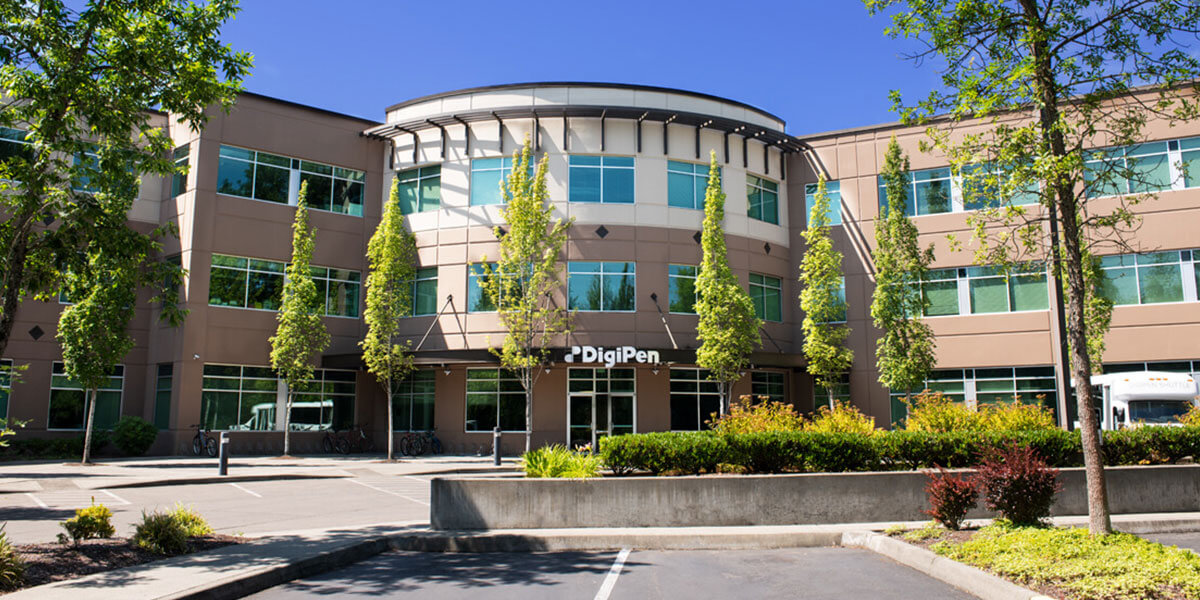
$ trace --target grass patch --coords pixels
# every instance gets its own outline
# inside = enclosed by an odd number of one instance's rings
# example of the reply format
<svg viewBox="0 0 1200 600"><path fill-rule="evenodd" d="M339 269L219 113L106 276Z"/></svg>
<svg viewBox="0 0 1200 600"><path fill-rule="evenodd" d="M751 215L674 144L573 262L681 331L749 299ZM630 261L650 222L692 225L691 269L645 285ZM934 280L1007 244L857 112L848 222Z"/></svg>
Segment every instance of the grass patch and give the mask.
<svg viewBox="0 0 1200 600"><path fill-rule="evenodd" d="M1022 585L1054 590L1073 600L1200 599L1200 555L1149 541L1130 534L1119 533L1103 536L1092 536L1085 529L1021 527L1000 523L982 529L970 539L961 543L937 542L930 549L942 556L988 570Z"/></svg>
<svg viewBox="0 0 1200 600"><path fill-rule="evenodd" d="M577 452L560 445L553 445L539 448L524 454L521 458L519 465L527 478L587 478L598 477L603 461L599 456L584 452Z"/></svg>

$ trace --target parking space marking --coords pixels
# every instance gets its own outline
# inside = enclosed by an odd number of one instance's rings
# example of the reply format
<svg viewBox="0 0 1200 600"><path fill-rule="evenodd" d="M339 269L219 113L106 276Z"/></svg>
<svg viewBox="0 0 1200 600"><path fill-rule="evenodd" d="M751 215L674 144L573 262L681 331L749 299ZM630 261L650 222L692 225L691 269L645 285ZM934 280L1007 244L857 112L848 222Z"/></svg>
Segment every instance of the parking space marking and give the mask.
<svg viewBox="0 0 1200 600"><path fill-rule="evenodd" d="M608 600L609 597L622 570L623 566L631 551L628 547L619 552L604 581L593 600Z"/></svg>
<svg viewBox="0 0 1200 600"><path fill-rule="evenodd" d="M96 503L96 497L102 494L108 496L110 500L101 499L113 506L131 505L132 503L107 490L67 490L25 494L43 508L62 508L66 509L86 507Z"/></svg>
<svg viewBox="0 0 1200 600"><path fill-rule="evenodd" d="M109 496L120 503L124 505L128 505L133 504L126 500L107 490L97 490Z"/></svg>
<svg viewBox="0 0 1200 600"><path fill-rule="evenodd" d="M32 499L36 504L42 508L49 508L49 506L44 502L32 493L26 493L25 495Z"/></svg>
<svg viewBox="0 0 1200 600"><path fill-rule="evenodd" d="M262 495L256 492L250 490L236 483L230 483L231 486L257 498L262 498Z"/></svg>
<svg viewBox="0 0 1200 600"><path fill-rule="evenodd" d="M350 478L348 481L380 492L402 498L424 506L430 506L430 502L415 498L408 494L383 488L364 482L357 478ZM374 481L385 485L391 480L373 480Z"/></svg>

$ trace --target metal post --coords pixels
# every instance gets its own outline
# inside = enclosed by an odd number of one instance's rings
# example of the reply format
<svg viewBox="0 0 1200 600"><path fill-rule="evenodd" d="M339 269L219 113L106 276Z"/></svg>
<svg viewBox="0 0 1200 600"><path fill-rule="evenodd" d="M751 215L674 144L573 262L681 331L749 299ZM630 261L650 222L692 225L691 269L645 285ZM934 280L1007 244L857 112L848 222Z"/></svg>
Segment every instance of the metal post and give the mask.
<svg viewBox="0 0 1200 600"><path fill-rule="evenodd" d="M228 473L229 441L229 433L223 430L220 434L219 457L219 476L226 476Z"/></svg>
<svg viewBox="0 0 1200 600"><path fill-rule="evenodd" d="M493 461L495 466L499 466L501 463L501 427L495 426L493 432Z"/></svg>

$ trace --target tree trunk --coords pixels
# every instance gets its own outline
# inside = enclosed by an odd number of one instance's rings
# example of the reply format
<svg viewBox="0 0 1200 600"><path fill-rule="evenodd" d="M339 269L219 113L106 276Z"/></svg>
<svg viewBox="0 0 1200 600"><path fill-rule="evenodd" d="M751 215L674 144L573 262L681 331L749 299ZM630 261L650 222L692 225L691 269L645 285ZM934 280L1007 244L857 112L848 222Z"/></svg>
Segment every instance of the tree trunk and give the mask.
<svg viewBox="0 0 1200 600"><path fill-rule="evenodd" d="M285 403L283 446L283 456L290 456L290 420L292 405L292 393L289 388Z"/></svg>
<svg viewBox="0 0 1200 600"><path fill-rule="evenodd" d="M394 459L394 410L392 398L392 380L390 376L385 379L385 394L387 406L387 422L386 426L387 444L387 455L386 460L391 463Z"/></svg>
<svg viewBox="0 0 1200 600"><path fill-rule="evenodd" d="M85 402L88 406L88 410L82 458L82 464L90 464L90 458L92 435L94 424L95 407L98 394L96 390L91 390L91 401L88 403L88 391L84 392L85 398Z"/></svg>
<svg viewBox="0 0 1200 600"><path fill-rule="evenodd" d="M23 286L25 263L28 251L27 240L22 227L18 224L15 236L4 266L5 277L3 281L2 313L0 313L0 356L4 356L13 328Z"/></svg>
<svg viewBox="0 0 1200 600"><path fill-rule="evenodd" d="M525 444L525 453L531 452L531 440L533 429L532 413L533 397L532 375L528 378L530 382L526 387L526 407L525 411L526 421Z"/></svg>

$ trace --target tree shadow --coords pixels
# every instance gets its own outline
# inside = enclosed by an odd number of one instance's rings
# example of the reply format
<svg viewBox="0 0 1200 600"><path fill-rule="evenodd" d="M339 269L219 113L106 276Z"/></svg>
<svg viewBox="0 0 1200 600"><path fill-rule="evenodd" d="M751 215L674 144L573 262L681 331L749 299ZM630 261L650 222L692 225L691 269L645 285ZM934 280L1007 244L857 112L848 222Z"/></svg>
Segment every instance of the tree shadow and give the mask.
<svg viewBox="0 0 1200 600"><path fill-rule="evenodd" d="M11 521L57 521L72 517L75 513L75 509L57 509L37 507L14 507L10 508L0 508L0 523Z"/></svg>

